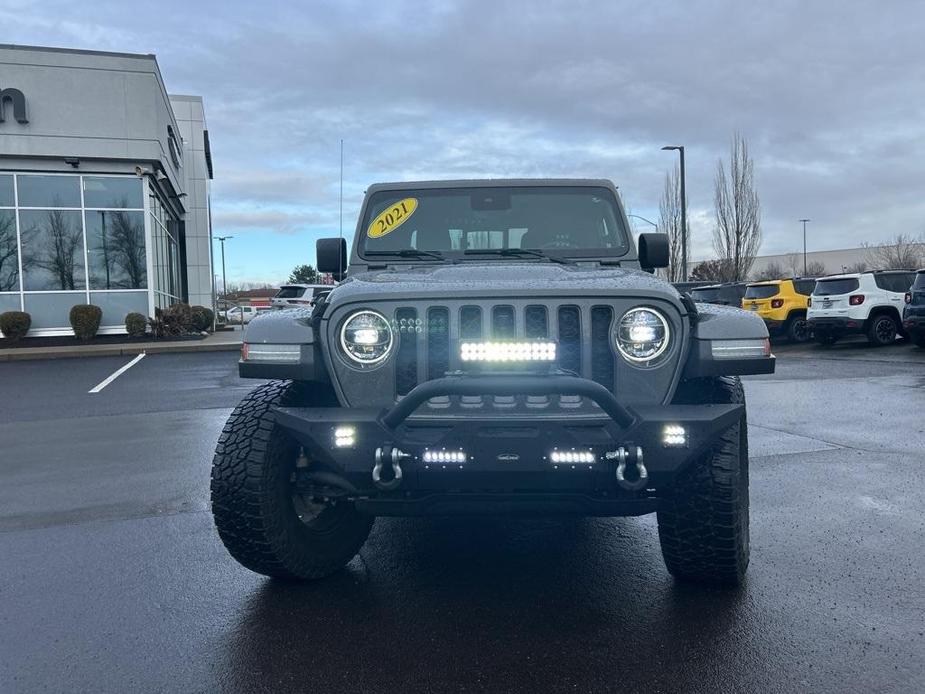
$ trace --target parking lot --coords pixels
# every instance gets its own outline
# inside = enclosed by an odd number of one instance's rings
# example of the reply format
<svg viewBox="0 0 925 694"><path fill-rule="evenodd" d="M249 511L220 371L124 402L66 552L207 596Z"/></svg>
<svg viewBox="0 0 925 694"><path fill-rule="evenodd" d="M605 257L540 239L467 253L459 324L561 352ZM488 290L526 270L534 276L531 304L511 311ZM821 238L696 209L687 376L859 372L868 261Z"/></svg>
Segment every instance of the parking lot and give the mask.
<svg viewBox="0 0 925 694"><path fill-rule="evenodd" d="M925 471L925 351L903 343L877 350L846 342L832 348L779 346L777 374L747 379L751 441L752 561L746 586L736 592L676 586L661 563L654 518L566 520L381 519L361 554L342 574L307 586L279 584L245 571L228 556L215 533L207 504L210 454L226 416L253 383L237 379L234 353L148 355L99 392L88 392L130 360L123 357L0 364L0 691L537 691L925 691Z"/></svg>

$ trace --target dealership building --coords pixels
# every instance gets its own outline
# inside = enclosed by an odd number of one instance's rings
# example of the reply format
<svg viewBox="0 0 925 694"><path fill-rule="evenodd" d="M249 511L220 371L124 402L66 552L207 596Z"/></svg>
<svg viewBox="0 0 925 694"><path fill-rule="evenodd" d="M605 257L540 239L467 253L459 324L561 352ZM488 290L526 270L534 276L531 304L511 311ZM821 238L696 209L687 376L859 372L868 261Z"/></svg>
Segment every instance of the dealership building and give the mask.
<svg viewBox="0 0 925 694"><path fill-rule="evenodd" d="M209 182L213 179L212 156L201 97L169 95L155 56L5 45L0 45L0 311L23 310L32 315L31 335L71 334L68 315L72 305L91 303L103 309L101 333L123 332L125 315L132 311L153 317L155 310L180 301L212 307L214 303Z"/></svg>

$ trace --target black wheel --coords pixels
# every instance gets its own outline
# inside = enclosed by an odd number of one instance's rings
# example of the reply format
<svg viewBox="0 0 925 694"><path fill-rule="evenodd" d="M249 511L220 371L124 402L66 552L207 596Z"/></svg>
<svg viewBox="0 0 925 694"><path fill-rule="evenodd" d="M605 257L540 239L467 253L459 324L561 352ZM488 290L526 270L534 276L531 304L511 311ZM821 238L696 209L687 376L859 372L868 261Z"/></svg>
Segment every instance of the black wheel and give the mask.
<svg viewBox="0 0 925 694"><path fill-rule="evenodd" d="M816 333L815 338L816 342L821 345L826 347L834 345L837 341L838 338L835 336L827 334L822 334Z"/></svg>
<svg viewBox="0 0 925 694"><path fill-rule="evenodd" d="M809 324L805 315L797 315L790 318L786 328L786 332L788 339L791 343L804 343L808 341L812 338L812 333Z"/></svg>
<svg viewBox="0 0 925 694"><path fill-rule="evenodd" d="M749 497L747 423L744 414L741 420L728 428L705 454L680 473L657 515L660 544L665 563L670 573L679 580L720 585L737 585L743 581L749 561ZM676 401L685 404L715 404L746 403L741 381L736 377L721 377L713 379L700 379L684 383Z"/></svg>
<svg viewBox="0 0 925 694"><path fill-rule="evenodd" d="M885 346L893 343L896 339L899 327L895 318L887 314L881 314L871 318L867 333L867 337L870 344L877 346Z"/></svg>
<svg viewBox="0 0 925 694"><path fill-rule="evenodd" d="M217 444L211 475L211 496L213 516L220 538L230 553L238 562L255 572L273 577L291 580L317 579L335 572L351 560L366 540L373 524L373 518L359 514L349 502L341 500L333 504L318 504L297 494L292 482L300 450L299 445L275 425L274 406L307 404L306 390L303 385L287 381L275 381L259 387L246 396L230 415Z"/></svg>

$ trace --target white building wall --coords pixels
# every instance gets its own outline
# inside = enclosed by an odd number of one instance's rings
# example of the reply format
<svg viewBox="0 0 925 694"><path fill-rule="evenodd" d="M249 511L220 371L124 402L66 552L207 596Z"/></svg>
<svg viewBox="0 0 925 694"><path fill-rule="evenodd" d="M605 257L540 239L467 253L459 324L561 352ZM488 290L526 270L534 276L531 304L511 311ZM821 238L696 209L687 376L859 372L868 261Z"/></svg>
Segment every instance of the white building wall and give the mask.
<svg viewBox="0 0 925 694"><path fill-rule="evenodd" d="M206 146L207 130L202 98L197 96L170 95L170 100L184 144L184 161L183 165L184 189L188 194L181 202L186 209L185 222L187 285L190 305L213 306L211 222L210 215L210 174Z"/></svg>

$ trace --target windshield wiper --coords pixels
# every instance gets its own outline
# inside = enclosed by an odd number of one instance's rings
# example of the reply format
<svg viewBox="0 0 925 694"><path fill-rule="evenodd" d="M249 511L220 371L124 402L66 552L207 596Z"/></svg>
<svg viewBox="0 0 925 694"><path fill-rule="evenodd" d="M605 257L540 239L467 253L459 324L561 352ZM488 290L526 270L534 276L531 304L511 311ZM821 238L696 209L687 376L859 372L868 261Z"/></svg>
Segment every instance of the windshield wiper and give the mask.
<svg viewBox="0 0 925 694"><path fill-rule="evenodd" d="M544 253L540 251L516 248L505 248L501 249L468 249L464 251L464 255L495 255L513 257L524 256L528 256L546 259L553 263L575 265L574 261L570 259Z"/></svg>
<svg viewBox="0 0 925 694"><path fill-rule="evenodd" d="M369 256L393 256L405 258L420 258L425 257L434 258L440 260L444 260L445 258L442 253L435 251L430 251L414 249L403 249L392 251L365 251L364 255Z"/></svg>

